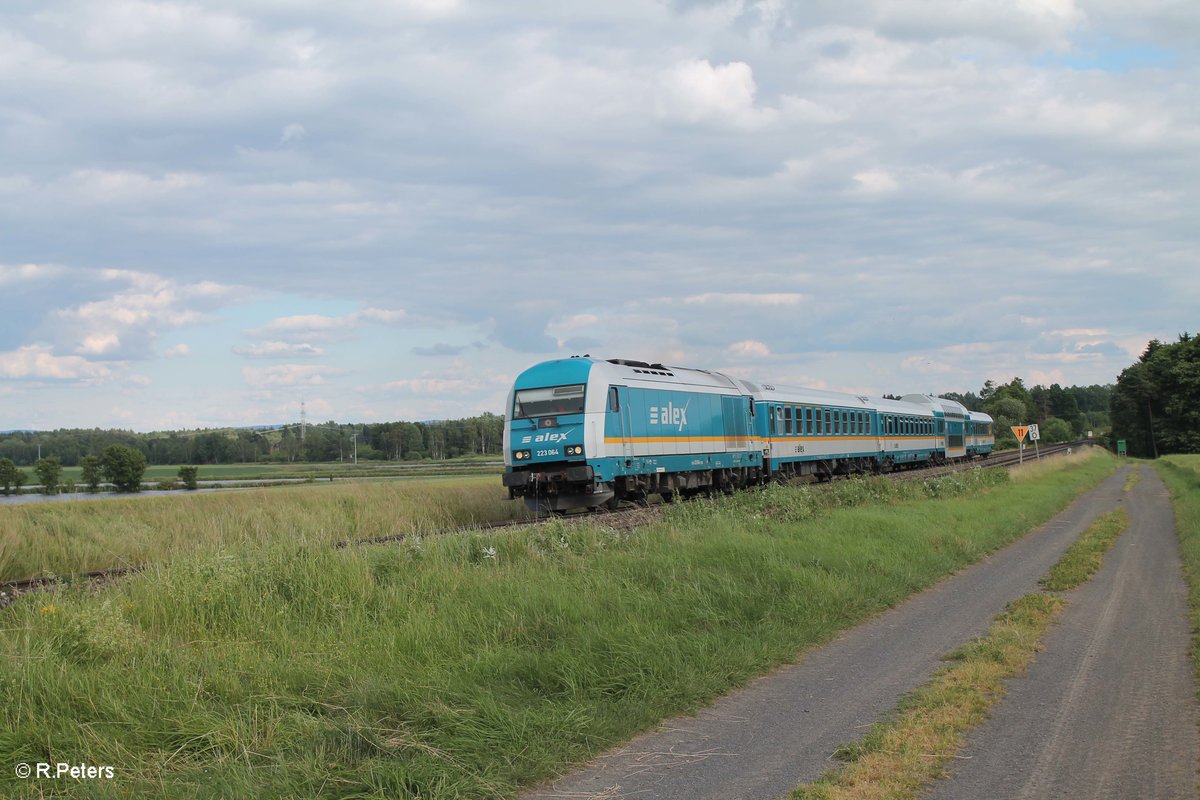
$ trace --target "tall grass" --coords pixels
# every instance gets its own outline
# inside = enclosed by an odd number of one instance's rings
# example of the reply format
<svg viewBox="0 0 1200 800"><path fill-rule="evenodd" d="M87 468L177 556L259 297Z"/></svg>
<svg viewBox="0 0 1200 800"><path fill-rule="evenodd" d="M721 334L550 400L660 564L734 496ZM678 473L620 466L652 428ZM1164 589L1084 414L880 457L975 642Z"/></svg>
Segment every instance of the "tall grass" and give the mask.
<svg viewBox="0 0 1200 800"><path fill-rule="evenodd" d="M521 505L508 500L496 477L390 483L316 484L238 492L87 502L0 506L0 579L72 573L123 565L141 565L196 551L249 544L262 545L281 542L327 544L341 540L416 532L428 532L525 515Z"/></svg>
<svg viewBox="0 0 1200 800"><path fill-rule="evenodd" d="M632 532L570 522L470 536L414 538L392 545L339 551L272 537L174 559L96 593L78 587L21 599L0 618L0 762L70 761L117 767L115 781L47 786L0 771L0 794L32 797L52 788L67 797L446 798L507 797L676 713L692 710L1021 535L1113 470L1111 459L1097 458L1049 472L1037 483L1012 484L988 474L920 489L925 499L897 499L880 483L843 484L836 504L802 490L782 489L671 509L662 521Z"/></svg>
<svg viewBox="0 0 1200 800"><path fill-rule="evenodd" d="M1192 640L1191 655L1198 686L1200 686L1200 455L1174 455L1158 459L1152 463L1168 487L1172 500L1184 574L1188 587Z"/></svg>

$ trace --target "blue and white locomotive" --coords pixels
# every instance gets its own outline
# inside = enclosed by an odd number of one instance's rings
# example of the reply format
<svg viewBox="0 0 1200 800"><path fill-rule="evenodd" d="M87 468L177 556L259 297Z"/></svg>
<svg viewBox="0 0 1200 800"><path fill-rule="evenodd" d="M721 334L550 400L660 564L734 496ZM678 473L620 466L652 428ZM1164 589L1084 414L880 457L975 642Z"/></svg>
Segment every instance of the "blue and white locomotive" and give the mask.
<svg viewBox="0 0 1200 800"><path fill-rule="evenodd" d="M615 507L622 500L645 502L652 493L667 499L805 476L827 479L836 474L889 471L896 467L988 455L992 446L990 418L943 398L911 394L898 401L823 391L752 383L717 372L618 359L604 361L586 356L543 362L520 373L508 398L504 439L506 471L502 479L512 497L522 497L531 508L559 511L581 508Z"/></svg>

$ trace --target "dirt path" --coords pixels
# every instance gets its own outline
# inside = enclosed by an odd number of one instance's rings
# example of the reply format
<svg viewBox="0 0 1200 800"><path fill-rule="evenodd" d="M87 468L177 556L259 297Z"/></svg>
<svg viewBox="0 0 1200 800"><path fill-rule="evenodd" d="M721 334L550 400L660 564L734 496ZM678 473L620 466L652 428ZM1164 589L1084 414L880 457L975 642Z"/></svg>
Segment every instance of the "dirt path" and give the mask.
<svg viewBox="0 0 1200 800"><path fill-rule="evenodd" d="M1070 603L1026 677L1015 680L989 720L971 738L964 760L956 761L954 778L938 783L929 796L938 800L1066 799L1136 798L1142 800L1197 797L1198 709L1188 653L1189 637L1185 589L1167 491L1153 470L1146 467L1128 502L1130 528L1118 538L1103 567L1093 580L1070 595Z"/></svg>
<svg viewBox="0 0 1200 800"><path fill-rule="evenodd" d="M774 800L833 766L828 757L839 744L859 738L867 726L894 708L899 696L926 681L939 664L939 657L972 637L984 633L993 617L1010 601L1037 588L1037 581L1096 516L1117 507L1127 470L1123 470L1089 492L1046 525L972 567L849 632L836 641L807 653L801 662L782 669L724 697L695 716L671 719L656 732L645 734L557 781L524 794L527 800L637 798L647 800Z"/></svg>

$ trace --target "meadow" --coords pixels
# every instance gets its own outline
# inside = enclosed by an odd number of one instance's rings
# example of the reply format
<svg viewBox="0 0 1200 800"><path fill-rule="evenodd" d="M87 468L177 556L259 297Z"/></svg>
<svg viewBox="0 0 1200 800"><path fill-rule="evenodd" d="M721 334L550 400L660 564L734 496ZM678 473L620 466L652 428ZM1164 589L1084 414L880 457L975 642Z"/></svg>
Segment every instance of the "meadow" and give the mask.
<svg viewBox="0 0 1200 800"><path fill-rule="evenodd" d="M325 480L330 477L341 478L359 478L427 475L500 473L503 468L497 464L498 458L464 457L446 461L365 461L355 464L351 462L237 463L233 464L199 465L198 480L205 481ZM149 465L142 480L152 482L176 479L181 465ZM80 483L82 479L82 469L77 466L63 467L62 481ZM37 482L31 468L24 468L30 482Z"/></svg>
<svg viewBox="0 0 1200 800"><path fill-rule="evenodd" d="M334 550L329 535L280 536L267 515L242 537L200 535L201 544L99 590L76 586L22 598L0 615L0 762L60 761L114 766L114 779L50 784L0 773L0 795L34 797L51 790L65 797L504 798L671 716L699 707L1026 533L1115 469L1114 459L1098 452L1039 465L1014 481L1001 470L979 470L941 479L844 481L825 488L780 487L667 507L657 521L633 531L604 527L602 518L450 537L413 537L395 544ZM351 506L315 492L308 511L331 524ZM230 496L215 496L217 504L183 516L201 528ZM321 531L294 512L290 524ZM264 494L259 505L270 506L281 493Z"/></svg>
<svg viewBox="0 0 1200 800"><path fill-rule="evenodd" d="M403 481L304 484L224 493L120 499L90 502L0 506L0 580L81 572L116 566L132 566L230 546L281 544L326 546L341 540L386 536L401 533L424 533L525 516L522 505L510 501L496 476Z"/></svg>

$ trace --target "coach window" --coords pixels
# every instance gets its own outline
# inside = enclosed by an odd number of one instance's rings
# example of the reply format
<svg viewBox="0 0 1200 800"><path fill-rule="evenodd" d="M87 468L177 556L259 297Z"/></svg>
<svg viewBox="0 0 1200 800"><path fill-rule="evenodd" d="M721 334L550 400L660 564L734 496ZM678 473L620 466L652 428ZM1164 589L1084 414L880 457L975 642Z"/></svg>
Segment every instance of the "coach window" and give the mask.
<svg viewBox="0 0 1200 800"><path fill-rule="evenodd" d="M775 425L775 409L773 405L769 408L768 431L769 436L774 429Z"/></svg>
<svg viewBox="0 0 1200 800"><path fill-rule="evenodd" d="M785 428L785 433L789 435L793 434L793 410L791 406L787 406L784 410Z"/></svg>
<svg viewBox="0 0 1200 800"><path fill-rule="evenodd" d="M841 416L840 412L837 410L833 410L833 427L832 432L839 435L842 433Z"/></svg>
<svg viewBox="0 0 1200 800"><path fill-rule="evenodd" d="M620 411L619 396L617 387L610 387L608 404L610 411Z"/></svg>
<svg viewBox="0 0 1200 800"><path fill-rule="evenodd" d="M775 435L782 435L784 426L783 413L783 408L780 406L775 407L776 413L775 422L776 420Z"/></svg>

